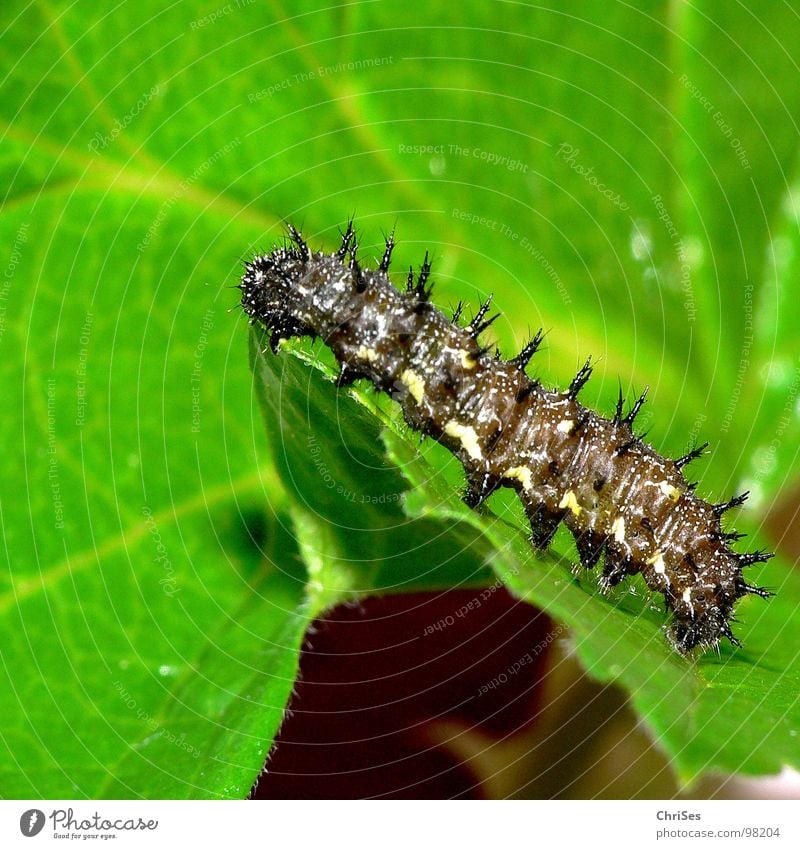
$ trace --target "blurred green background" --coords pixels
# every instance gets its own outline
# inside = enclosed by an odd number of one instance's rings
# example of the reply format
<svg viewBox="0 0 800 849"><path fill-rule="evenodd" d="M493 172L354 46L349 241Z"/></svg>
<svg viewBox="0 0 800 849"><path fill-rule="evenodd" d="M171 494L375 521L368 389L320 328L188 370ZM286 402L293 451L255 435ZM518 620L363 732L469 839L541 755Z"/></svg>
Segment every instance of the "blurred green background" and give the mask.
<svg viewBox="0 0 800 849"><path fill-rule="evenodd" d="M679 456L695 440L710 440L715 451L702 467L702 492L720 499L744 488L754 493L738 524L762 544L782 547L793 517L765 537L764 518L791 497L798 467L800 356L794 324L798 254L799 17L788 3L491 3L424 9L393 2L363 2L300 12L289 4L214 1L177 4L5 3L2 15L1 230L5 259L0 291L0 366L4 371L0 646L1 792L2 797L244 797L260 771L293 686L302 638L312 618L338 597L319 577L320 552L309 549L308 511L275 470L276 439L267 439L248 357L248 330L234 287L244 259L282 237L284 220L300 225L311 244L329 247L354 213L365 258L380 254L383 234L396 225L400 269L433 253L436 302L443 306L493 293L503 317L493 328L502 350L511 352L541 325L551 332L535 366L546 381L562 385L589 354L599 361L583 400L608 411L620 382L628 397L648 383L651 397L642 425L660 451ZM759 774L798 764L797 584L786 556L763 572L780 593L768 613L747 607L753 656L719 685L726 694L746 677L750 702L734 714L742 748L762 752L746 769ZM736 752L685 763L684 775L701 773L703 763L736 772ZM764 748L740 730L764 708ZM711 679L689 670L690 687L707 688ZM621 674L603 663L596 676L613 681Z"/></svg>

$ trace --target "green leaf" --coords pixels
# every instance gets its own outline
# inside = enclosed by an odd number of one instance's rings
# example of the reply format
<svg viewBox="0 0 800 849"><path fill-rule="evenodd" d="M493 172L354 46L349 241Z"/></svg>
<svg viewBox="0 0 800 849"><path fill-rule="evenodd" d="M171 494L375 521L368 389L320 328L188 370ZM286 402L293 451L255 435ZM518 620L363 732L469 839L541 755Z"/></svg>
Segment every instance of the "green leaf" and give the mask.
<svg viewBox="0 0 800 849"><path fill-rule="evenodd" d="M298 11L261 4L124 4L108 15L87 4L9 1L1 41L0 237L8 249L0 283L0 368L3 379L0 608L1 796L60 798L110 796L242 797L262 766L291 690L304 628L318 609L353 595L485 582L495 545L460 513L414 515L406 474L392 462L352 479L352 464L335 472L343 487L361 486L370 503L327 502L317 465L306 471L309 437L336 441L337 434L288 407L281 412L301 442L273 455L265 443L258 398L274 397L275 376L252 383L242 315L230 314L241 258L279 238L284 219L302 223L311 240L329 246L348 215L357 212L366 256L380 252L380 233L397 223L399 264L416 264L432 248L438 303L474 302L492 290L504 317L494 327L505 351L541 325L550 330L538 367L546 380L562 386L588 354L600 359L585 398L608 412L620 381L629 397L649 383L654 444L667 453L682 453L693 437L718 443L702 481L715 497L749 484L762 498L744 517L748 523L797 478L796 347L791 296L797 256L797 131L800 85L789 46L797 40L797 18L790 7L588 4L566 15L560 4L419 8L412 23L398 1ZM342 443L368 453L379 432L369 414ZM794 598L779 564L766 571L781 592L769 611ZM431 453L432 469L456 491L459 469ZM746 614L757 645L769 638L757 609ZM754 343L747 347L748 298L752 298ZM402 530L418 547L415 557L396 536Z"/></svg>

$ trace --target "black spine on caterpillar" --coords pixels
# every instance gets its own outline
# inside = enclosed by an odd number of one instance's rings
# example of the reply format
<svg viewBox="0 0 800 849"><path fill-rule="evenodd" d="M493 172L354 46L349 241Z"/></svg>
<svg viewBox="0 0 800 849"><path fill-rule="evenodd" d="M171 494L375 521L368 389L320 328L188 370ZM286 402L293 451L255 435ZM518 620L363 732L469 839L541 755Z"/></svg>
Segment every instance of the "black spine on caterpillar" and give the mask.
<svg viewBox="0 0 800 849"><path fill-rule="evenodd" d="M299 233L289 225L291 242L247 263L240 287L244 312L271 331L270 342L274 352L281 339L305 335L322 338L340 363L340 386L364 377L401 404L407 425L441 442L462 461L467 477L466 503L475 508L500 485L516 489L531 525L533 545L545 549L562 520L574 536L581 565L592 569L604 555L601 585L606 589L639 572L649 588L663 594L672 620L667 634L678 652L714 646L723 636L738 646L730 626L735 601L749 592L766 598L771 593L744 581L743 568L770 558L767 553L735 553L727 543L739 535L722 531L721 514L743 502L745 495L715 506L696 496L681 469L703 451L701 447L676 460L664 458L633 432L633 421L645 399L641 396L626 415L621 394L614 417L608 419L581 405L576 397L592 372L588 360L564 392L549 391L526 375L526 366L543 339L539 332L516 357L505 361L489 354L477 339L494 318L485 319L490 301L481 306L472 322L463 328L459 322L460 306L451 320L430 303L428 255L416 279L411 271L403 293L392 285L387 274L395 239L390 235L378 269L363 269L357 258L357 243L351 221L336 253L312 252Z"/></svg>

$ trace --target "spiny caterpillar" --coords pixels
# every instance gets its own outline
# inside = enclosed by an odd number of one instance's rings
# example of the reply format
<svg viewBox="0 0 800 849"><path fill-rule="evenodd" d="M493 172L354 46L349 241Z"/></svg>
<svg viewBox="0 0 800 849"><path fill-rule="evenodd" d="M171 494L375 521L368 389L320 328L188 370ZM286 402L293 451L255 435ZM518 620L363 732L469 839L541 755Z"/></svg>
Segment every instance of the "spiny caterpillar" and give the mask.
<svg viewBox="0 0 800 849"><path fill-rule="evenodd" d="M417 277L410 269L405 292L395 288L387 277L395 238L389 235L378 269L363 269L357 257L358 244L351 220L336 253L312 252L298 231L289 225L290 242L248 262L240 286L244 311L268 330L273 353L282 339L301 336L322 337L340 365L339 387L364 377L399 403L408 426L441 442L462 462L467 476L465 503L475 508L501 485L516 489L531 525L533 546L546 548L562 520L574 536L581 566L592 569L605 553L600 587L609 589L627 576L640 572L649 588L663 594L671 620L667 636L679 653L715 646L723 636L738 646L730 626L736 600L749 593L768 598L770 591L746 583L742 569L773 556L764 552L736 553L728 545L743 535L721 529L721 515L744 502L747 493L715 505L698 498L681 470L703 452L706 444L675 460L662 457L631 429L647 392L625 414L622 392L610 420L581 405L576 398L593 370L588 360L563 393L548 390L526 375L526 367L543 340L540 330L513 359L504 360L479 343L480 336L498 316L487 317L490 297L466 326L460 324L461 303L449 319L431 303L430 264L427 253Z"/></svg>

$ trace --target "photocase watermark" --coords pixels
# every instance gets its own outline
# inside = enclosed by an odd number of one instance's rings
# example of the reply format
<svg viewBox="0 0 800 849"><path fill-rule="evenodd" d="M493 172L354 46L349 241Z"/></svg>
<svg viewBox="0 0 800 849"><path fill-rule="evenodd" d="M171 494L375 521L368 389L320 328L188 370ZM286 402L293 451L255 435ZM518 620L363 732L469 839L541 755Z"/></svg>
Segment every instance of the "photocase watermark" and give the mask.
<svg viewBox="0 0 800 849"><path fill-rule="evenodd" d="M105 150L135 119L155 98L162 94L165 88L162 84L156 84L139 98L131 109L120 119L115 118L111 130L107 133L96 132L87 145L90 152L96 153L100 150Z"/></svg>
<svg viewBox="0 0 800 849"><path fill-rule="evenodd" d="M200 390L203 358L208 342L209 335L214 327L214 310L208 309L204 315L201 327L201 332L194 353L194 362L190 380L191 394L192 424L191 429L192 433L200 433L200 421L202 409L200 401L201 395Z"/></svg>
<svg viewBox="0 0 800 849"><path fill-rule="evenodd" d="M565 629L564 625L559 625L551 631L530 650L523 655L504 671L479 688L476 695L481 696L505 684L525 667L530 664L558 638Z"/></svg>
<svg viewBox="0 0 800 849"><path fill-rule="evenodd" d="M743 482L743 488L751 491L750 506L756 507L765 494L760 483L776 470L778 463L778 454L786 438L787 431L792 427L796 428L800 417L800 404L798 400L800 393L800 357L794 364L792 375L788 378L788 363L776 370L781 375L780 383L785 385L786 397L780 414L775 420L774 436L769 442L761 445L753 454L752 465L754 470L752 476Z"/></svg>
<svg viewBox="0 0 800 849"><path fill-rule="evenodd" d="M235 2L229 3L201 17L190 22L190 29L194 31L211 25L234 12L251 5L257 0L235 0Z"/></svg>
<svg viewBox="0 0 800 849"><path fill-rule="evenodd" d="M708 417L706 413L698 413L689 432L689 444L697 444L700 436Z"/></svg>
<svg viewBox="0 0 800 849"><path fill-rule="evenodd" d="M506 224L492 218L457 208L453 208L450 215L457 220L465 222L475 226L480 226L498 233L516 244L537 262L553 282L565 306L571 305L572 299L561 277L542 251L532 243L528 237L514 230Z"/></svg>
<svg viewBox="0 0 800 849"><path fill-rule="evenodd" d="M580 154L580 149L568 143L564 142L559 145L556 155L569 165L572 170L584 179L587 183L595 188L598 192L621 210L625 211L630 208L628 203L624 201L619 193L608 187L598 179L594 172L594 166L584 166L577 161Z"/></svg>
<svg viewBox="0 0 800 849"><path fill-rule="evenodd" d="M692 264L691 259L692 253L679 232L664 203L661 194L655 194L651 199L658 215L658 219L662 221L672 242L673 249L676 255L679 269L678 284L684 296L684 308L688 323L693 323L696 319L697 312L692 283Z"/></svg>
<svg viewBox="0 0 800 849"><path fill-rule="evenodd" d="M680 76L679 81L704 110L708 113L724 137L729 140L731 146L743 170L752 170L745 148L739 138L735 136L733 126L727 122L723 114L688 77L685 73Z"/></svg>
<svg viewBox="0 0 800 849"><path fill-rule="evenodd" d="M337 486L337 482L325 463L323 457L322 449L315 437L312 434L307 440L312 461L322 479L324 486L329 489L333 489Z"/></svg>
<svg viewBox="0 0 800 849"><path fill-rule="evenodd" d="M181 181L177 190L165 201L161 205L155 218L149 227L143 239L137 246L137 250L141 253L146 249L160 229L166 219L171 208L186 192L191 185L195 182L218 161L240 145L241 139L236 137L225 145L217 150L202 163L196 167L190 176Z"/></svg>
<svg viewBox="0 0 800 849"><path fill-rule="evenodd" d="M503 167L512 172L527 173L529 169L528 165L520 160L503 154L477 147L464 147L454 143L442 144L415 145L399 144L398 153L404 155L429 156L443 156L447 154L454 157L473 158L492 166Z"/></svg>
<svg viewBox="0 0 800 849"><path fill-rule="evenodd" d="M19 824L21 833L27 837L34 837L42 831L48 818L51 822L52 834L54 838L77 840L98 839L106 840L117 838L116 832L135 831L155 831L158 827L159 821L154 819L132 818L121 818L111 819L104 817L96 811L90 816L77 815L72 807L64 809L60 808L53 809L46 817L41 809L29 809L21 815Z"/></svg>
<svg viewBox="0 0 800 849"><path fill-rule="evenodd" d="M387 504L399 502L402 497L402 492L395 492L374 494L352 491L338 482L324 461L322 448L314 436L309 434L307 443L312 461L322 479L323 485L328 489L333 490L343 499L352 503L369 504Z"/></svg>
<svg viewBox="0 0 800 849"><path fill-rule="evenodd" d="M47 422L47 473L55 519L55 527L61 531L65 526L64 517L64 506L60 481L56 431L56 381L53 377L47 380L46 400Z"/></svg>
<svg viewBox="0 0 800 849"><path fill-rule="evenodd" d="M273 97L277 93L308 82L336 74L373 69L394 64L394 56L381 56L379 57L370 57L326 66L322 66L293 74L259 90L249 93L247 97L248 102L252 104L264 99Z"/></svg>
<svg viewBox="0 0 800 849"><path fill-rule="evenodd" d="M469 613L480 608L485 602L492 598L497 591L504 588L510 577L517 574L518 569L509 570L469 601L461 605L454 613L441 618L436 622L426 626L422 633L423 636L429 636L436 632L440 632L453 625L457 620L465 618Z"/></svg>
<svg viewBox="0 0 800 849"><path fill-rule="evenodd" d="M21 833L25 836L32 837L40 833L44 826L45 822L45 817L44 812L39 809L28 809L21 815L19 824Z"/></svg>
<svg viewBox="0 0 800 849"><path fill-rule="evenodd" d="M777 420L775 433L776 435L773 443L782 441L786 431L793 423L796 423L798 412L797 405L798 393L800 393L800 361L795 367L792 378L788 384L786 399L781 414Z"/></svg>
<svg viewBox="0 0 800 849"><path fill-rule="evenodd" d="M135 712L136 716L159 738L165 740L190 754L197 759L200 755L199 749L186 741L186 735L182 733L177 735L162 725L144 709L138 705L136 700L133 696L125 687L121 681L115 680L114 686L122 701L130 710Z"/></svg>
<svg viewBox="0 0 800 849"><path fill-rule="evenodd" d="M744 319L741 337L741 355L731 396L720 426L721 433L727 433L730 429L751 362L751 350L754 343L753 298L753 284L746 284L743 289L743 295L744 301L743 305Z"/></svg>
<svg viewBox="0 0 800 849"><path fill-rule="evenodd" d="M451 214L453 218L470 224L474 226L480 226L495 232L502 232L506 225L502 224L498 220L469 211L457 208L453 208Z"/></svg>
<svg viewBox="0 0 800 849"><path fill-rule="evenodd" d="M29 222L22 222L17 230L15 237L0 286L0 340L2 340L6 327L7 305L10 294L13 279L22 256L22 250L28 239Z"/></svg>
<svg viewBox="0 0 800 849"><path fill-rule="evenodd" d="M158 581L166 595L172 597L179 593L181 588L177 585L177 577L166 547L164 544L152 511L146 505L141 508L146 521L147 528L156 549L156 555L154 562L161 564L165 574Z"/></svg>
<svg viewBox="0 0 800 849"><path fill-rule="evenodd" d="M76 370L76 412L75 425L80 428L84 426L86 417L86 396L88 352L94 317L93 313L86 312L79 339L80 345Z"/></svg>

